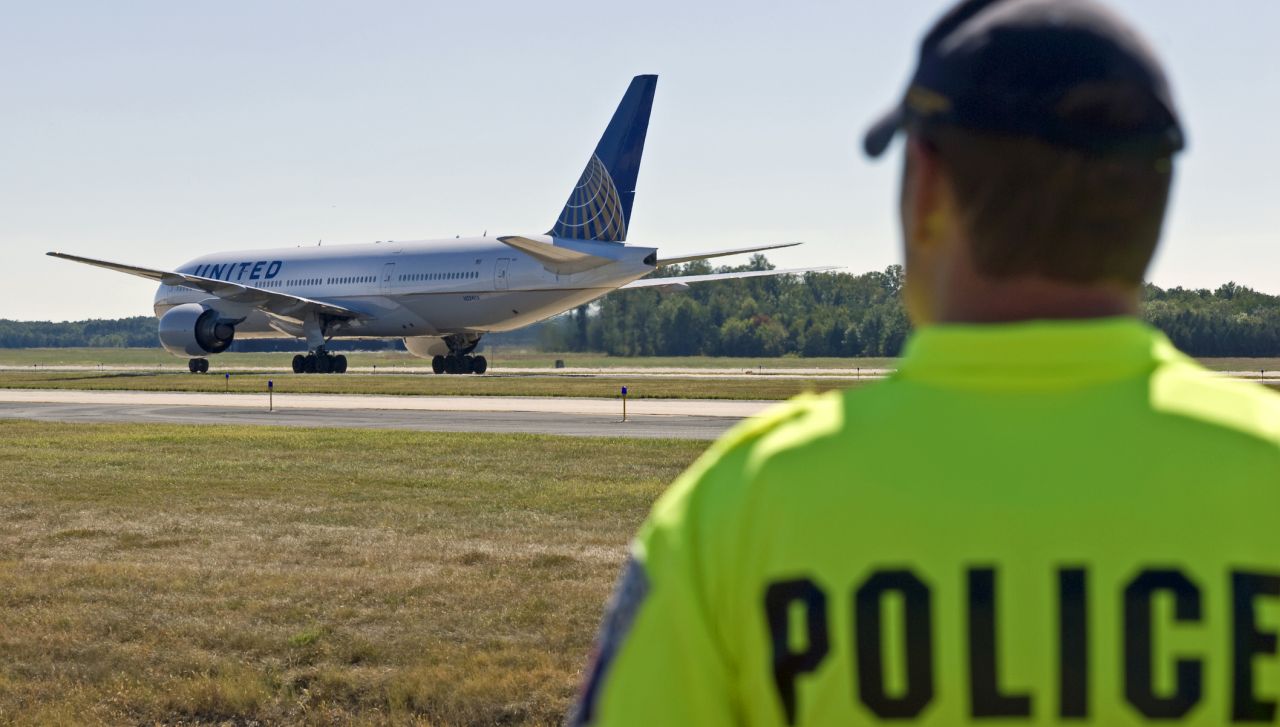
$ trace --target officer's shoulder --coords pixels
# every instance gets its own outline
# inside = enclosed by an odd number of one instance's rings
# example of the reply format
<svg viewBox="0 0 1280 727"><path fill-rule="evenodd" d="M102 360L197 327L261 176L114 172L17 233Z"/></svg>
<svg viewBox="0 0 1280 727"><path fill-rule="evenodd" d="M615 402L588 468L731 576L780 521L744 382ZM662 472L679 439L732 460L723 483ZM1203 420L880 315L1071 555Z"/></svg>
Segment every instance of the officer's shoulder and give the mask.
<svg viewBox="0 0 1280 727"><path fill-rule="evenodd" d="M714 443L657 501L642 533L641 540L654 529L685 522L699 511L723 526L725 514L737 509L751 498L752 483L762 468L767 467L771 459L830 437L842 430L844 405L843 392L830 392L820 395L806 394L774 406L736 426Z"/></svg>
<svg viewBox="0 0 1280 727"><path fill-rule="evenodd" d="M705 473L727 475L736 487L749 479L772 459L828 446L839 441L850 425L848 414L869 404L877 392L882 392L886 382L878 382L858 389L832 391L821 394L805 394L773 407L734 428L709 449L702 461Z"/></svg>
<svg viewBox="0 0 1280 727"><path fill-rule="evenodd" d="M1151 408L1158 414L1183 418L1236 434L1243 438L1267 443L1280 448L1280 394L1260 384L1213 373L1189 361L1180 361L1159 367L1151 376L1149 390Z"/></svg>
<svg viewBox="0 0 1280 727"><path fill-rule="evenodd" d="M733 429L721 442L726 451L749 449L757 456L768 456L781 450L804 446L836 434L845 426L846 391L832 391L821 394L804 394L773 407Z"/></svg>

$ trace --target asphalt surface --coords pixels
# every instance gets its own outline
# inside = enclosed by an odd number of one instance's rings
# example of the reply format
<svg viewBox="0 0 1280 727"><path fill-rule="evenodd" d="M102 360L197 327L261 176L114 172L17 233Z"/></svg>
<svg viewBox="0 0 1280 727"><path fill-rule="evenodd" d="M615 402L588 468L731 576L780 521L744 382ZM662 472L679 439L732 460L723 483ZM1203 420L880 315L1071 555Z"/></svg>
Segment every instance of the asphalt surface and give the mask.
<svg viewBox="0 0 1280 727"><path fill-rule="evenodd" d="M543 367L505 367L491 366L486 375L492 377L540 377L616 378L622 375L629 378L680 379L736 379L740 378L799 379L826 378L851 381L885 378L893 369L879 368L718 368L664 367L570 367L558 369ZM155 373L178 374L187 373L186 365L85 365L81 364L25 365L0 364L0 371L10 372L67 373L89 372L108 373ZM346 376L418 375L433 376L429 367L392 365L379 367L352 367L347 370ZM253 366L229 364L211 358L211 374L215 376L225 372L290 375L290 371L277 366Z"/></svg>
<svg viewBox="0 0 1280 727"><path fill-rule="evenodd" d="M622 422L620 401L604 399L483 397L402 397L339 395L280 395L271 402L263 395L238 395L50 390L0 390L0 418L69 422L119 422L206 425L220 424L391 429L450 432L491 432L713 440L744 418L768 407L772 402L685 400L638 400L629 402L627 420Z"/></svg>

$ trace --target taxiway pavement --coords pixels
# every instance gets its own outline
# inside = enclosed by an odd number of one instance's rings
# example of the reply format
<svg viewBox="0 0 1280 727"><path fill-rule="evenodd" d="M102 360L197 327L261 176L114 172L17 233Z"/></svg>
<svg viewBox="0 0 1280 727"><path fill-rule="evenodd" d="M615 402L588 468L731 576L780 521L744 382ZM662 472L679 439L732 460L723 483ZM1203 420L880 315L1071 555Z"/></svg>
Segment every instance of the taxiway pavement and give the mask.
<svg viewBox="0 0 1280 727"><path fill-rule="evenodd" d="M613 367L569 367L563 368L490 366L488 376L619 378L734 379L738 378L862 380L883 378L894 370L885 368L758 368ZM1 364L0 372L77 373L84 372L115 373L148 373L187 374L187 365L93 365L59 364L21 365ZM433 375L429 367L416 365L351 366L346 375ZM212 359L214 375L226 372L288 375L290 370L279 367L231 365Z"/></svg>
<svg viewBox="0 0 1280 727"><path fill-rule="evenodd" d="M535 433L575 436L608 436L713 440L742 419L756 414L777 402L753 401L635 399L627 402L627 421L622 421L621 400L541 397L435 397L293 394L227 394L124 391L28 390L0 390L0 417L69 422L112 422L258 425L400 429L429 431Z"/></svg>

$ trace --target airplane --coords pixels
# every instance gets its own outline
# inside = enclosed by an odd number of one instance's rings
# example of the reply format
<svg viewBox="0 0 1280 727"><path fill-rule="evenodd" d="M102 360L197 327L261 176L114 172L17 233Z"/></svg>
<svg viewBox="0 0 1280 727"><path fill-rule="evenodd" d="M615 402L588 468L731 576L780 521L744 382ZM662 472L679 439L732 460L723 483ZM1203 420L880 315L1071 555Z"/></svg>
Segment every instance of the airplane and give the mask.
<svg viewBox="0 0 1280 727"><path fill-rule="evenodd" d="M616 291L655 286L678 288L701 282L823 271L834 267L752 271L675 277L644 278L654 270L674 264L794 246L792 242L660 257L657 248L625 244L657 78L654 74L635 76L553 226L544 234L506 234L480 237L221 252L200 257L168 270L129 265L58 252L48 255L159 281L153 304L161 346L176 356L190 357L189 372L207 373L209 356L227 351L235 339L296 337L305 340L309 354L293 356L294 373L345 373L346 356L330 354L325 346L335 338L402 338L410 354L430 359L435 374L484 374L489 364L483 355L472 355L485 333L511 331L551 317Z"/></svg>

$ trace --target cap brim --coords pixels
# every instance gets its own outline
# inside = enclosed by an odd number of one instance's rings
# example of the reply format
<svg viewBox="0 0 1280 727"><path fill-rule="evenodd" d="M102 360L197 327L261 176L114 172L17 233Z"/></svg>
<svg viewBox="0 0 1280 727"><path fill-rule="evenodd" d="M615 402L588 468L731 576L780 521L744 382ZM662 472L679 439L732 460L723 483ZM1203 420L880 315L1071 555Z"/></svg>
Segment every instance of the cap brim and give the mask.
<svg viewBox="0 0 1280 727"><path fill-rule="evenodd" d="M896 133L903 127L905 114L902 106L898 105L889 111L868 129L864 136L863 147L866 154L873 158L879 157L887 149Z"/></svg>

